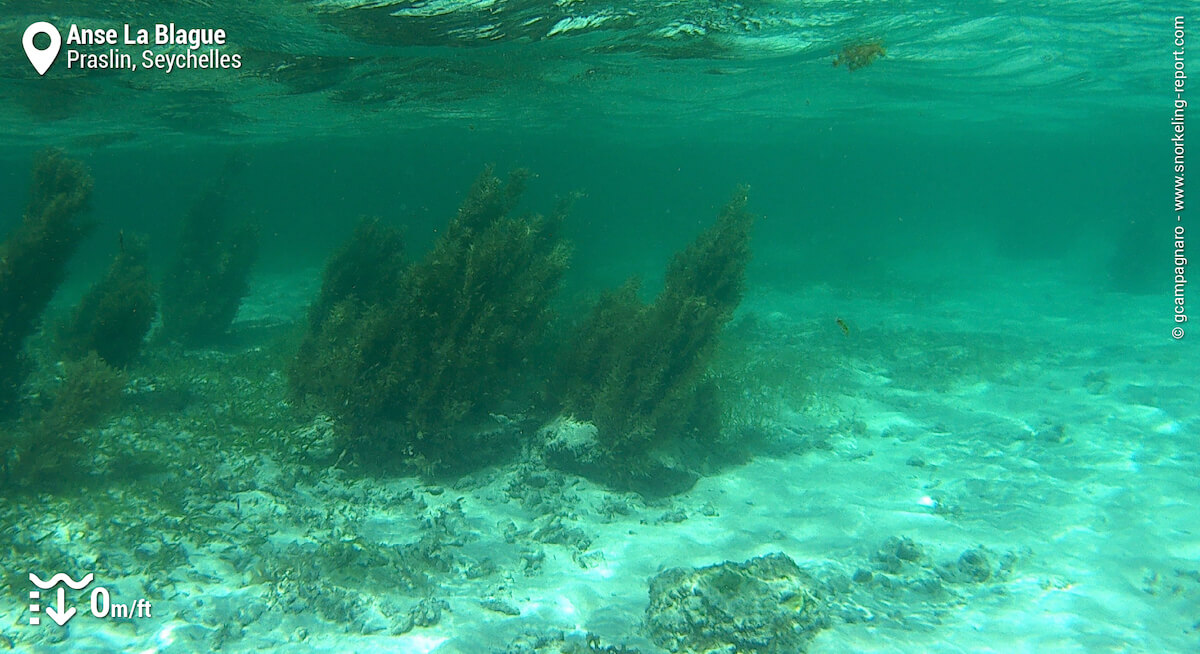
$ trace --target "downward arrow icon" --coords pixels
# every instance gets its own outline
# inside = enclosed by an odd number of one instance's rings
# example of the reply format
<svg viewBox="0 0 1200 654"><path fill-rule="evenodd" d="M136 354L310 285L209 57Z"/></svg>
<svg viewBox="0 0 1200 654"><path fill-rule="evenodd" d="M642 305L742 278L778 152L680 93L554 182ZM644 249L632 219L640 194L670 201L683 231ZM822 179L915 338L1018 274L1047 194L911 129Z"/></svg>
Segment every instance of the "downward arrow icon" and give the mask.
<svg viewBox="0 0 1200 654"><path fill-rule="evenodd" d="M61 588L57 588L57 610L53 607L47 607L46 613L58 626L63 626L68 621L78 612L75 607L66 608L65 603L65 589Z"/></svg>

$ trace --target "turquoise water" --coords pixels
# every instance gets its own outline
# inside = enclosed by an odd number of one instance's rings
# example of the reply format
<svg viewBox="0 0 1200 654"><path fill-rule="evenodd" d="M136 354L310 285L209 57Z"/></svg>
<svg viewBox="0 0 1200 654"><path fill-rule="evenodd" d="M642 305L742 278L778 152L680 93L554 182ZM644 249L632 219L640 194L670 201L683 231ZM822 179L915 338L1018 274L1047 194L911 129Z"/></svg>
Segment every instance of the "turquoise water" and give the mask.
<svg viewBox="0 0 1200 654"><path fill-rule="evenodd" d="M0 483L3 566L0 643L20 651L766 652L1195 651L1200 642L1200 542L1195 535L1200 398L1192 384L1200 358L1174 308L1174 228L1191 229L1192 210L1173 211L1172 107L1177 15L1190 45L1194 8L1182 3L1043 3L777 2L767 3L274 0L254 3L188 2L145 8L98 2L0 6L0 254ZM67 52L187 55L187 45L64 46L53 68L39 76L20 47L24 29L35 21L119 31L163 23L225 30L237 69L87 70L67 65ZM92 225L76 245L52 238L21 277L25 236L47 205L28 192L47 147L81 163L93 181L88 205L75 219ZM131 337L138 354L126 363L86 354L135 331L129 313L109 314L91 345L72 344L91 290L144 237L140 279L153 285L153 321ZM502 247L486 222L467 228L472 184L490 164L501 181L519 167L531 171ZM742 183L754 218L745 262L730 227L703 258L678 255L704 235ZM59 573L96 580L64 598L80 612L64 627L30 609L32 581ZM642 281L607 346L589 349L588 317L598 298L634 275ZM364 217L402 234L394 265L346 248ZM99 616L87 602L102 585L117 603L151 602L152 615ZM182 329L223 299L235 311L199 339ZM558 231L530 220L575 194ZM547 242L570 249L565 270L556 264ZM358 280L335 294L337 271Z"/></svg>

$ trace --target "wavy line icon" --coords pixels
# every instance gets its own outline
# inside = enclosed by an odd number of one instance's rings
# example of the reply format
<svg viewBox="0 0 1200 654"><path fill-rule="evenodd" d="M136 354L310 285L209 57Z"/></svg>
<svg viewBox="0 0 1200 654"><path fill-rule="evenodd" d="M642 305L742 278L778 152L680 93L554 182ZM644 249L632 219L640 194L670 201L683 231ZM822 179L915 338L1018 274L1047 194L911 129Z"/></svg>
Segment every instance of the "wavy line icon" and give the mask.
<svg viewBox="0 0 1200 654"><path fill-rule="evenodd" d="M94 579L94 573L89 573L78 582L74 581L71 577L64 573L58 573L54 575L47 581L43 581L34 573L30 573L29 576L31 582L36 586L44 590L49 589L60 583L64 583L71 588L75 590L80 590L87 586Z"/></svg>

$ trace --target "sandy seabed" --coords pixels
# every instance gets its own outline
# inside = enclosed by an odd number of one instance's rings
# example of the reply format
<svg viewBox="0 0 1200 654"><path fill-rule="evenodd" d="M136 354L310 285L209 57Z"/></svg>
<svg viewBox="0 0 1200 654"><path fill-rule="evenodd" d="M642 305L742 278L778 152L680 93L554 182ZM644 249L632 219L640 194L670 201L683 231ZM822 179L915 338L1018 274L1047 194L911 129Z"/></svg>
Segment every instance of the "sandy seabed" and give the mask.
<svg viewBox="0 0 1200 654"><path fill-rule="evenodd" d="M522 457L442 484L414 477L374 478L339 460L335 423L323 417L299 422L287 404L279 353L258 339L302 317L312 279L263 278L241 311L235 342L220 349L150 355L126 388L130 408L92 435L96 470L67 491L25 493L5 501L3 537L10 600L0 604L0 650L71 652L312 651L439 652L660 652L645 628L649 579L669 568L704 566L782 551L818 580L830 621L809 644L809 652L1180 652L1200 649L1199 396L1194 385L1200 354L1190 343L1171 341L1168 305L1154 297L1087 293L1036 277L1008 277L968 289L855 297L829 287L750 292L726 337L773 363L759 393L747 400L770 439L762 455L702 480L686 493L661 500L614 492ZM115 602L152 601L152 618L102 620L86 613L86 592L67 594L81 612L65 627L29 624L27 572L95 574ZM975 577L954 574L965 556L977 563ZM500 415L497 428L537 429Z"/></svg>

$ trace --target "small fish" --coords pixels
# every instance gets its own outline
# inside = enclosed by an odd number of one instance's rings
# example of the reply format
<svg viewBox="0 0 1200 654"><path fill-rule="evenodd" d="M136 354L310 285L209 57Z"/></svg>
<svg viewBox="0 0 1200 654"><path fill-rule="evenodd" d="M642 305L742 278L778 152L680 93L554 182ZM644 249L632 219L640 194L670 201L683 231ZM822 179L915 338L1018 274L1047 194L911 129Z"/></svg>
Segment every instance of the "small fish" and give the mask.
<svg viewBox="0 0 1200 654"><path fill-rule="evenodd" d="M845 336L849 336L850 330L847 324L844 320L839 317L837 317L835 321L838 326L841 330Z"/></svg>

